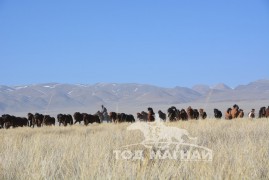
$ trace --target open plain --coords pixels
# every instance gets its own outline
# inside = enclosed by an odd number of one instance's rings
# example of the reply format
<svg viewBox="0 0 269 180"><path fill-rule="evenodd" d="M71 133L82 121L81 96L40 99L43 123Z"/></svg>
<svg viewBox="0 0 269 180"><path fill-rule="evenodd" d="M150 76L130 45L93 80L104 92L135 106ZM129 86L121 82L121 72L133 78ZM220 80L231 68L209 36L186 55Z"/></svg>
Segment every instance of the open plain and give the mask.
<svg viewBox="0 0 269 180"><path fill-rule="evenodd" d="M171 123L169 122L165 123L166 126L172 126L185 129L189 132L191 136L197 137L197 144L212 149L213 153L213 158L212 162L184 162L179 160L161 159L125 160L115 158L113 151L124 145L138 143L143 140L143 134L139 131L127 131L128 123L116 124L112 123L94 124L87 126L79 125L64 127L54 127L30 128L0 129L0 179L112 179L269 179L269 119L249 119L223 120L209 119L207 120L193 120L184 122L180 121Z"/></svg>

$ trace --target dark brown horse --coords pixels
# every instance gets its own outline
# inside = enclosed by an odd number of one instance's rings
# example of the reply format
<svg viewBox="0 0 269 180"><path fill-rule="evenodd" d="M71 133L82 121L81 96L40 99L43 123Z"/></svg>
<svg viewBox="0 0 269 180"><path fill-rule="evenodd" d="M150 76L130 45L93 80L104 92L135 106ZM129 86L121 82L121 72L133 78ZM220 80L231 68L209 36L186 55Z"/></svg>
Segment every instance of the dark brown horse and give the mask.
<svg viewBox="0 0 269 180"><path fill-rule="evenodd" d="M83 120L83 114L79 113L80 112L75 112L73 116L75 120L74 124L77 124L75 123L79 122L79 125Z"/></svg>
<svg viewBox="0 0 269 180"><path fill-rule="evenodd" d="M85 113L83 113L83 117L84 125L86 125L87 127L88 124L99 123L100 125L101 121L98 115L93 115Z"/></svg>
<svg viewBox="0 0 269 180"><path fill-rule="evenodd" d="M152 108L150 106L148 109L148 121L151 122L155 121L155 114Z"/></svg>
<svg viewBox="0 0 269 180"><path fill-rule="evenodd" d="M202 119L206 119L207 117L207 113L203 110L205 109L199 109L200 118Z"/></svg>
<svg viewBox="0 0 269 180"><path fill-rule="evenodd" d="M160 110L159 109L158 114L160 119L164 121L166 121L166 114L164 113Z"/></svg>
<svg viewBox="0 0 269 180"><path fill-rule="evenodd" d="M116 112L111 112L110 111L109 116L113 123L114 121L114 123L118 122L118 117Z"/></svg>
<svg viewBox="0 0 269 180"><path fill-rule="evenodd" d="M27 115L28 119L28 123L29 127L33 127L33 129L36 124L36 121L33 114L32 113L28 113Z"/></svg>
<svg viewBox="0 0 269 180"><path fill-rule="evenodd" d="M215 108L214 111L214 117L217 119L221 119L222 117L222 112L219 110Z"/></svg>
<svg viewBox="0 0 269 180"><path fill-rule="evenodd" d="M266 110L266 118L269 118L269 105Z"/></svg>
<svg viewBox="0 0 269 180"><path fill-rule="evenodd" d="M35 113L34 117L36 125L38 126L36 127L41 127L43 122L44 116L44 115L37 113Z"/></svg>
<svg viewBox="0 0 269 180"><path fill-rule="evenodd" d="M181 109L180 114L180 119L184 121L187 121L188 119L188 113L184 110L186 109Z"/></svg>
<svg viewBox="0 0 269 180"><path fill-rule="evenodd" d="M167 113L168 111L168 115L169 121L176 121L181 119L180 114L180 110L178 110L175 106L171 106L173 107L168 108Z"/></svg>
<svg viewBox="0 0 269 180"><path fill-rule="evenodd" d="M194 119L194 112L191 106L190 105L187 109L188 120L189 119Z"/></svg>
<svg viewBox="0 0 269 180"><path fill-rule="evenodd" d="M60 127L62 123L65 127L66 126L69 125L67 124L73 125L73 119L71 115L69 114L58 114L57 117L58 123L59 121L59 125Z"/></svg>
<svg viewBox="0 0 269 180"><path fill-rule="evenodd" d="M198 120L199 118L199 113L197 109L193 109L193 119L194 119Z"/></svg>
<svg viewBox="0 0 269 180"><path fill-rule="evenodd" d="M47 126L51 126L54 125L55 127L55 118L48 115L45 115L43 121L43 125Z"/></svg>
<svg viewBox="0 0 269 180"><path fill-rule="evenodd" d="M129 114L121 113L119 113L117 114L118 120L119 123L126 122L131 122L131 123L135 122L135 119L133 115Z"/></svg>
<svg viewBox="0 0 269 180"><path fill-rule="evenodd" d="M259 118L263 118L266 117L266 107L261 107L259 111Z"/></svg>
<svg viewBox="0 0 269 180"><path fill-rule="evenodd" d="M141 121L146 121L144 122L148 121L148 113L147 113L143 111L141 113L137 113L137 119Z"/></svg>

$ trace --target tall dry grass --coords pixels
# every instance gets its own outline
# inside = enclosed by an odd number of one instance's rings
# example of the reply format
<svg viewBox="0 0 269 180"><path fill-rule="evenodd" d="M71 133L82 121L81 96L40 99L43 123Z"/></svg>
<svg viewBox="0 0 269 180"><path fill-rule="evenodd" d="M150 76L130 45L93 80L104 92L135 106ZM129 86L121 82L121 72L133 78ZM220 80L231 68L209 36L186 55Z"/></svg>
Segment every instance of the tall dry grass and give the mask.
<svg viewBox="0 0 269 180"><path fill-rule="evenodd" d="M23 128L4 130L0 130L0 179L32 179L36 180L41 179L86 179L269 179L269 120L265 119L250 120L244 119L231 121L217 120L194 121L184 122L166 123L167 126L174 126L187 129L192 136L198 137L198 144L209 148L213 150L213 162L184 162L173 160L140 160L134 161L120 160L116 160L113 154L113 150L128 144L141 142L144 136L138 131L127 131L126 129L129 124L103 124L99 125L95 124L87 127L82 126L62 127L44 127L39 129Z"/></svg>

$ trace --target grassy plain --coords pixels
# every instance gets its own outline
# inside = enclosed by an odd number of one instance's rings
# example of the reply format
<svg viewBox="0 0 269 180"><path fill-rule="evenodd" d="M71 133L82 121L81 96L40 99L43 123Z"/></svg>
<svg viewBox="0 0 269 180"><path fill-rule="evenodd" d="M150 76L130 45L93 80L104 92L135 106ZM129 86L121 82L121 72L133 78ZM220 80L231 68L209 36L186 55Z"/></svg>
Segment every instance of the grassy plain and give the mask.
<svg viewBox="0 0 269 180"><path fill-rule="evenodd" d="M173 126L187 129L191 136L198 137L198 144L209 148L213 150L213 158L212 162L185 162L174 160L151 160L147 159L134 161L122 160L117 160L112 151L128 144L138 143L143 140L143 136L141 132L137 131L127 131L126 129L130 124L126 123L120 124L94 124L86 127L82 125L78 125L70 127L43 127L38 129L26 128L20 128L4 130L0 130L0 179L32 179L36 180L41 179L94 179L269 179L269 120L265 119L257 119L253 120L245 119L229 121L225 120L219 120L211 119L195 121L166 123L167 126Z"/></svg>

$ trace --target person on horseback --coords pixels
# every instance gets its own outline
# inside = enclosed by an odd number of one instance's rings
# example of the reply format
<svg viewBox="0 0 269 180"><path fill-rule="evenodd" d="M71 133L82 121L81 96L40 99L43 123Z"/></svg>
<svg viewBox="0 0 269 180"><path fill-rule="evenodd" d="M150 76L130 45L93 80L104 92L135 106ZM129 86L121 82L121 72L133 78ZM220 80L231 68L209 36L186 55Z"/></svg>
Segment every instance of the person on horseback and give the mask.
<svg viewBox="0 0 269 180"><path fill-rule="evenodd" d="M107 110L102 104L101 108L102 108L101 112L102 114L107 113Z"/></svg>
<svg viewBox="0 0 269 180"><path fill-rule="evenodd" d="M101 108L102 108L101 113L103 117L103 120L108 121L106 122L111 122L111 120L109 116L106 108L102 105Z"/></svg>

